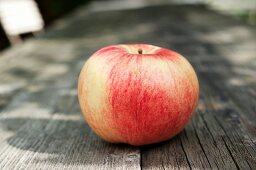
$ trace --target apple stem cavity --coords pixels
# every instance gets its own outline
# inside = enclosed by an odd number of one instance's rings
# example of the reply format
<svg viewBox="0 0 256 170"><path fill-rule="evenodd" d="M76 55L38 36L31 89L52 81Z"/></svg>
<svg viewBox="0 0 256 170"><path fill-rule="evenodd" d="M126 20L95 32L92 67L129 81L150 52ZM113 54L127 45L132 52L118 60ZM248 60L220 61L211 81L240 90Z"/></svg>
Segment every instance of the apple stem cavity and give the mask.
<svg viewBox="0 0 256 170"><path fill-rule="evenodd" d="M138 54L142 54L143 50L142 52L142 49L139 48L138 50Z"/></svg>

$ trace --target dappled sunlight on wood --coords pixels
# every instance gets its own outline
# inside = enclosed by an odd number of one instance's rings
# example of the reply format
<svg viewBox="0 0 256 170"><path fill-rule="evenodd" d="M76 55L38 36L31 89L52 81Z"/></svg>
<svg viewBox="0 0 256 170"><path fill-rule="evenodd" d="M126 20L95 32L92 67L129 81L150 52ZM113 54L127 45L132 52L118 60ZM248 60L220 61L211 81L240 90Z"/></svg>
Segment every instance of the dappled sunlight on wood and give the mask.
<svg viewBox="0 0 256 170"><path fill-rule="evenodd" d="M82 8L53 24L45 34L6 51L1 54L0 61L0 158L0 167L11 169L23 167L29 169L51 169L55 168L64 169L88 169L113 169L117 168L124 169L216 169L256 169L255 159L256 155L255 145L256 139L255 120L256 100L255 53L256 33L254 28L229 17L209 10L200 5L175 5L144 6L135 9L115 10L96 10L88 6ZM98 138L90 129L82 117L77 97L77 82L80 70L88 57L100 48L112 44L136 42L154 44L180 52L191 62L199 78L200 90L200 100L191 120L184 130L169 141L141 147L133 147L128 145L107 143Z"/></svg>

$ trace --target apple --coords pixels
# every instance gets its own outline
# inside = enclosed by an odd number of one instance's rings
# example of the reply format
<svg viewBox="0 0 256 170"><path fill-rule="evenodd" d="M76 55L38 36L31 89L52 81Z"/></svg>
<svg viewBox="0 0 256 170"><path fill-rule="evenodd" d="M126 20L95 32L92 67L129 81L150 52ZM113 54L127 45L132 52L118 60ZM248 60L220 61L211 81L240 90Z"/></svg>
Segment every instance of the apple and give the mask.
<svg viewBox="0 0 256 170"><path fill-rule="evenodd" d="M181 55L176 52L163 48L151 45L143 44L123 44L119 45L108 46L99 50L88 59L81 71L78 82L78 96L81 109L88 124L95 133L106 141L113 143L126 143L137 146L155 143L167 140L180 133L190 119L197 104L199 93L199 86L196 74L189 62Z"/></svg>

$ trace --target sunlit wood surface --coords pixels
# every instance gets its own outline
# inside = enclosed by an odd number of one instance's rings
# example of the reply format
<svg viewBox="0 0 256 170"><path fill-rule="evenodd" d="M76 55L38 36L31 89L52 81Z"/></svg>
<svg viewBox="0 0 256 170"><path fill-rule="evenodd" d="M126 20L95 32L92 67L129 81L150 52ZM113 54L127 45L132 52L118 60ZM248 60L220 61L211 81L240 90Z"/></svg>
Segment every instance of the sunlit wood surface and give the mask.
<svg viewBox="0 0 256 170"><path fill-rule="evenodd" d="M62 169L149 169L256 169L256 28L243 22L207 9L203 6L181 6L161 5L142 8L103 11L93 10L86 6L60 20L46 30L44 34L38 38L29 40L23 44L7 50L0 55L0 169ZM200 84L200 98L198 107L191 121L181 133L171 140L159 144L142 147L134 147L126 145L115 145L104 142L91 131L83 119L77 100L77 81L79 72L86 59L95 51L104 46L119 43L148 43L172 49L180 52L192 63L198 75Z"/></svg>

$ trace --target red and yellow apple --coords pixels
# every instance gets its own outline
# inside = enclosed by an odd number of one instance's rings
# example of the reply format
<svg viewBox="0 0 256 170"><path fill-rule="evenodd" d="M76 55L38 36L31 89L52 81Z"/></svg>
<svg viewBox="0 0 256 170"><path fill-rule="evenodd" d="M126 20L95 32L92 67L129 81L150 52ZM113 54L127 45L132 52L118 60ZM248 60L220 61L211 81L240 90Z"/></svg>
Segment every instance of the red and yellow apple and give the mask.
<svg viewBox="0 0 256 170"><path fill-rule="evenodd" d="M167 140L171 138L182 130L188 122L197 104L199 92L199 86L197 77L194 70L188 61L181 55L173 51L163 48L151 45L141 44L132 44L130 45L119 45L109 46L101 49L92 55L87 61L81 71L78 83L78 96L81 109L88 124L94 132L108 142L117 143L127 143L133 145L142 145L155 143Z"/></svg>

